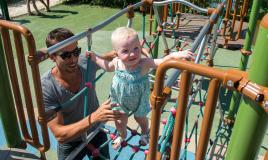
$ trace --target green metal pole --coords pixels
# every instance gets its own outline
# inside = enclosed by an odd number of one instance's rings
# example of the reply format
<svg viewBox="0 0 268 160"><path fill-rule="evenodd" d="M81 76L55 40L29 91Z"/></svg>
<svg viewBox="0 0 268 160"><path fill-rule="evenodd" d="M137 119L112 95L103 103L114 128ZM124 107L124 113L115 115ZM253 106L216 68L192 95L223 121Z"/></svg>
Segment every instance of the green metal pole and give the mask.
<svg viewBox="0 0 268 160"><path fill-rule="evenodd" d="M158 36L154 38L158 38L155 40L154 47L152 53L152 57L154 58L158 58L159 41L159 36ZM157 19L155 16L154 25L153 32L156 33L157 33L157 29L158 25ZM163 12L162 14L162 8L164 7L157 7L158 12L160 17L162 17Z"/></svg>
<svg viewBox="0 0 268 160"><path fill-rule="evenodd" d="M230 145L228 146L226 160L235 160L256 159L263 139L265 135L268 122L268 116L263 109L259 106L254 101L247 99L249 98L244 97L241 105L238 112L232 135L231 136ZM268 46L268 14L262 19L262 20L256 43L254 50L253 58L253 62L250 67L248 75L249 80L253 82L263 86L268 87L268 65L267 60L268 62L268 56L266 55L267 51L266 47Z"/></svg>
<svg viewBox="0 0 268 160"><path fill-rule="evenodd" d="M89 94L88 88L87 88L84 94L84 117L88 116L89 114L88 98L88 92ZM90 57L88 57L87 64L87 68L86 72L85 81L87 84L88 80L88 76L90 73ZM88 50L89 51L91 51L92 41L92 34L91 34L87 36Z"/></svg>
<svg viewBox="0 0 268 160"><path fill-rule="evenodd" d="M1 101L0 110L0 117L3 127L4 132L8 147L13 147L17 148L21 147L23 141L22 141L18 124L14 103L13 101L11 89L9 81L8 74L6 66L4 52L3 50L2 39L0 35L0 85L0 103Z"/></svg>
<svg viewBox="0 0 268 160"><path fill-rule="evenodd" d="M246 33L246 38L244 44L243 50L246 51L251 51L252 40L253 40L254 35L258 18L259 15L260 5L262 1L263 0L254 0L253 3L252 9L250 15L249 24L248 29ZM237 113L238 107L240 103L241 99L241 94L237 93L238 92L233 92L229 110L227 118L233 120L234 120L235 114ZM250 55L246 55L242 54L239 70L245 71L247 67L249 56Z"/></svg>
<svg viewBox="0 0 268 160"><path fill-rule="evenodd" d="M158 56L159 41L159 36L154 37L157 38L155 41L154 45L153 43L154 47L152 53L152 57L155 58L159 57ZM155 18L154 24L154 28L153 32L156 33L157 33L157 28L158 24L156 19Z"/></svg>
<svg viewBox="0 0 268 160"><path fill-rule="evenodd" d="M6 0L0 0L1 10L2 10L2 14L5 20L10 20L8 8Z"/></svg>
<svg viewBox="0 0 268 160"><path fill-rule="evenodd" d="M145 37L145 31L146 33L145 29L146 19L146 14L144 10L142 13L142 38L144 41Z"/></svg>

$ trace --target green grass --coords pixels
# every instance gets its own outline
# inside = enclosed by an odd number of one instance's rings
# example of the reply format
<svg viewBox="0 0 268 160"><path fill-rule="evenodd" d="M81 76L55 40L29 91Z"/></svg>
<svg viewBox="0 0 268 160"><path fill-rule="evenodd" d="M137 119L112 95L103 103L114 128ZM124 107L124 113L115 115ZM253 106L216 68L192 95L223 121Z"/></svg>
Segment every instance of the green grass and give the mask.
<svg viewBox="0 0 268 160"><path fill-rule="evenodd" d="M45 43L44 41L46 36L49 31L58 27L64 27L68 28L74 32L74 33L78 33L86 30L91 27L93 27L117 13L120 9L109 8L105 7L93 6L85 4L78 5L72 4L74 5L62 5L64 4L52 7L51 12L47 13L46 11L45 16L24 16L16 18L15 21L25 26L30 29L35 38L36 42L37 48L45 47ZM102 29L106 31L111 31L120 26L125 26L127 23L127 19L125 15L124 15L114 21L106 27ZM141 14L137 12L135 15L135 19L133 24L133 28L137 30L141 30L141 18L142 18Z"/></svg>

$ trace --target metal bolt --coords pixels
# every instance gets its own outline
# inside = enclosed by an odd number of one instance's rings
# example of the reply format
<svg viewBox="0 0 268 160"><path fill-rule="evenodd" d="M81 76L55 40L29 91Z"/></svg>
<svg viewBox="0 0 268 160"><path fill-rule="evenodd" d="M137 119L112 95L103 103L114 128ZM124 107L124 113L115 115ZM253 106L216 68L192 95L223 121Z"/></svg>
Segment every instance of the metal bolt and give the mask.
<svg viewBox="0 0 268 160"><path fill-rule="evenodd" d="M227 83L228 88L229 87L233 87L234 86L234 82L232 80L228 80Z"/></svg>
<svg viewBox="0 0 268 160"><path fill-rule="evenodd" d="M265 101L264 106L266 108L268 108L268 101Z"/></svg>
<svg viewBox="0 0 268 160"><path fill-rule="evenodd" d="M264 95L262 94L258 94L255 99L256 102L260 102L264 100Z"/></svg>

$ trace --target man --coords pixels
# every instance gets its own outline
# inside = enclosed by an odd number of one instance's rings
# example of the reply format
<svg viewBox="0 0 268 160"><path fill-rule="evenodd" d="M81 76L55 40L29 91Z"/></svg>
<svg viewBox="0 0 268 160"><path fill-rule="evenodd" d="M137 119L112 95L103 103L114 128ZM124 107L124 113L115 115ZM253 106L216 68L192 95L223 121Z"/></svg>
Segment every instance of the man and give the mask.
<svg viewBox="0 0 268 160"><path fill-rule="evenodd" d="M38 1L34 0L28 0L26 1L27 5L28 14L31 15L35 15L31 12L30 3L31 5L31 1L32 3L37 15L43 15L43 13L39 11L39 9L37 7L36 2ZM49 0L46 1L47 3L44 2L44 0L39 0L45 7L48 13L50 11Z"/></svg>
<svg viewBox="0 0 268 160"><path fill-rule="evenodd" d="M86 75L86 71L87 61L82 53L80 56L81 50L78 46L77 42L76 42L49 56L55 63L55 67L54 67L42 76L41 82L42 84L43 98L46 112L53 110L58 111L53 115L49 115L49 119L48 126L58 141L58 159L61 160L67 158L70 153L82 142L81 136L87 131L89 132L93 130L95 125L101 122L112 121L118 120L123 113L111 109L110 101L108 100L99 107L99 105L95 91L94 86L88 90L89 116L83 118L84 108L84 93L70 103L65 103L83 88L85 84L84 77L87 76L91 83L95 78L96 72L98 68L94 62L90 62L90 75ZM74 35L70 30L63 28L58 28L51 31L48 35L46 41L47 48ZM108 139L105 133L99 132L90 143L94 145L96 149ZM81 159L86 155L91 155L90 151L85 147L75 159ZM101 150L102 155L109 158L108 145Z"/></svg>

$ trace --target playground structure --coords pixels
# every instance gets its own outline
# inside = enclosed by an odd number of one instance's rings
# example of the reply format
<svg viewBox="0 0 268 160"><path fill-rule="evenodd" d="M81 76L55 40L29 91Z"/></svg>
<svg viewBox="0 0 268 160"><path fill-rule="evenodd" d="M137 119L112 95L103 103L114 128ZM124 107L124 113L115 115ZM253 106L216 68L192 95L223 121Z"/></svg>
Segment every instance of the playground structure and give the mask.
<svg viewBox="0 0 268 160"><path fill-rule="evenodd" d="M224 6L225 0L216 9L212 10L202 9L184 0L175 0L173 1L155 2L145 1L135 4L124 9L99 25L81 33L43 51L36 52L35 43L31 32L25 28L6 21L1 21L1 31L10 77L18 115L24 141L38 149L41 154L41 158L45 160L45 153L49 148L48 130L47 130L45 114L42 102L42 94L40 86L40 75L38 67L39 63L47 59L49 55L66 46L85 37L88 37L88 49L90 49L92 44L92 34L110 23L122 15L128 12L128 27L131 27L132 22L134 15L132 10L143 5L154 6L155 15L158 23L157 26L162 27L163 25L161 18L157 10L157 6L161 6L168 3L177 2L187 5L201 12L211 14L209 22L203 27L195 41L191 46L191 51L194 52L199 48L195 63L199 63L205 48L208 38L208 34L212 31L214 37L219 27L217 20ZM170 159L178 159L181 146L187 102L188 92L191 87L192 73L212 78L207 97L205 108L209 108L205 112L200 136L196 154L196 159L204 159L208 144L211 126L216 104L220 83L230 89L236 90L247 97L245 101L249 99L258 103L263 109L254 103L250 106L256 108L258 114L254 118L262 117L262 124L256 122L253 126L260 126L262 133L258 133L257 137L261 142L267 123L267 96L267 88L259 85L267 86L267 80L263 82L258 80L254 80L254 76L249 73L250 82L247 78L245 72L233 71L223 71L187 62L180 62L169 61L159 67L156 74L154 90L151 95L152 111L152 116L150 137L149 154L148 159L161 159L162 155L158 151L156 140L159 134L160 114L164 104L170 94L172 86L176 83L181 73L180 84L180 93L178 99L178 103L177 112L174 126L172 147ZM25 37L29 53L28 60L32 70L32 77L34 80L35 94L37 102L38 114L38 121L42 129L42 136L43 144L39 141L35 118L33 111L34 109L32 102L30 88L24 55L23 42L22 44L21 35ZM19 85L13 56L12 45L9 33L9 29L13 32L18 59L21 78L24 83L22 83L24 93L20 93ZM171 49L175 49L176 42L169 48L164 32L158 31L151 50L153 57L157 56L157 45L160 35L163 39L166 55ZM28 118L30 122L30 134L26 124L25 117L21 95L24 94ZM164 83L164 73L169 68L176 68ZM245 151L240 156L240 160L248 156L246 155L256 156L256 151L249 152ZM216 46L212 42L210 56L212 61L216 51ZM267 15L263 21L263 34L267 33ZM84 144L81 144L81 148L86 146L91 137L98 132L98 130L92 135L88 135ZM235 159L236 153L230 149L227 155L231 159ZM266 44L258 44L263 46L256 47L256 53ZM239 138L235 138L231 144L235 146ZM242 134L234 127L234 134ZM86 86L79 94L86 92L88 88ZM253 147L257 151L260 142ZM9 141L16 143L21 140L17 139ZM145 27L143 27L143 38L145 38ZM260 70L256 71L256 67L252 72L261 72ZM85 115L89 114L85 108ZM250 147L241 147L246 150ZM268 67L263 66L263 70ZM78 154L78 150L73 155ZM266 153L266 160L268 156L268 153ZM169 157L168 152L165 156ZM247 141L246 137L243 141ZM267 40L264 40L267 45Z"/></svg>
<svg viewBox="0 0 268 160"><path fill-rule="evenodd" d="M10 20L10 18L8 10L7 2L5 0L1 0L3 1L0 1L1 10L3 19L8 20Z"/></svg>
<svg viewBox="0 0 268 160"><path fill-rule="evenodd" d="M241 38L241 34L244 21L244 19L246 16L248 9L249 4L249 0L239 1L241 0L234 0L236 1L229 0L226 6L226 10L223 22L224 24L223 32L222 34L225 40L224 44L223 44L224 46L228 45L228 41L236 41L240 39ZM233 21L231 22L228 26L228 21ZM238 26L237 24L237 20L239 21Z"/></svg>
<svg viewBox="0 0 268 160"><path fill-rule="evenodd" d="M248 12L249 2L249 0L242 1L240 0L229 0L225 1L227 2L225 10L225 14L220 18L221 20L219 21L220 25L219 29L221 29L222 30L221 35L224 40L223 39L222 45L228 48L228 42L231 41L237 41L242 38L241 37L242 32L244 28L243 29L245 18ZM198 12L197 12L190 7L185 6L180 3L178 3L172 2L174 3L162 5L164 6L159 11L161 15L162 16L160 16L164 24L162 29L165 29L168 34L168 36L175 37L177 32L180 32L181 28L188 23L192 23L190 18L187 22L182 22L185 20L182 16L187 13L191 12L197 15ZM216 2L214 2L196 1L192 0L194 1L189 1L193 4L204 7L211 7L211 5L215 5ZM150 27L151 29L153 24L152 20L153 14L152 8L150 8ZM150 30L150 34L152 34L152 30Z"/></svg>

